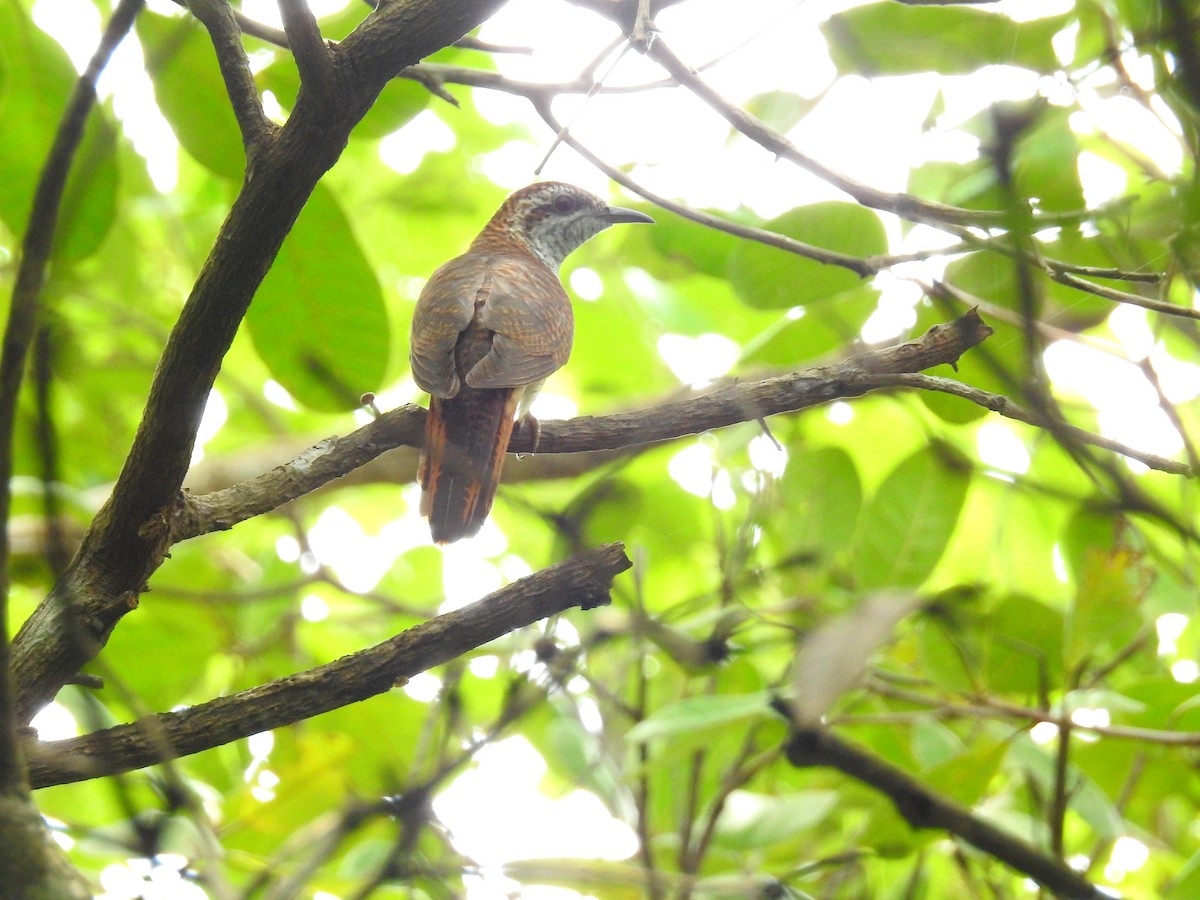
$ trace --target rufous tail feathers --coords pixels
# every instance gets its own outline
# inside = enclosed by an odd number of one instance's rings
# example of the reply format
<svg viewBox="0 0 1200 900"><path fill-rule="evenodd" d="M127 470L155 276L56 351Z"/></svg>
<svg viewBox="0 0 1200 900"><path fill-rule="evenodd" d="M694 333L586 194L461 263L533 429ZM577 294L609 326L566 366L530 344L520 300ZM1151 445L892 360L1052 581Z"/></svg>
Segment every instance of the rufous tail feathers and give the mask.
<svg viewBox="0 0 1200 900"><path fill-rule="evenodd" d="M487 517L493 502L513 429L518 392L513 389L473 389L464 385L453 399L431 398L418 477L423 491L420 512L428 518L433 539L437 544L444 544L477 534Z"/></svg>

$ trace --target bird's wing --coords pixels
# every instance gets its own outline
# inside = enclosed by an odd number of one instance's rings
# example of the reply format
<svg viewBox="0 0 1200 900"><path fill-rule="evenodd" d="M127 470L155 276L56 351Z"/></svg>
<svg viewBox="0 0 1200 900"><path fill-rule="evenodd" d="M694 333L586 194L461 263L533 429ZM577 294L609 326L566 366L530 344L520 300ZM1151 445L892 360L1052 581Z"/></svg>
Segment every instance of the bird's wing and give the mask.
<svg viewBox="0 0 1200 900"><path fill-rule="evenodd" d="M571 350L573 334L573 316L569 299L555 272L539 261L520 257L494 259L489 269L490 289L478 313L480 325L494 333L491 349L466 375L467 384L476 388L499 388L521 386L540 382L566 362Z"/></svg>
<svg viewBox="0 0 1200 900"><path fill-rule="evenodd" d="M475 314L476 299L488 281L488 267L479 265L478 259L464 255L444 264L432 275L419 296L412 323L410 346L410 360L415 381L422 389L435 396L445 399L457 396L460 385L455 356L455 349L461 334L471 322Z"/></svg>

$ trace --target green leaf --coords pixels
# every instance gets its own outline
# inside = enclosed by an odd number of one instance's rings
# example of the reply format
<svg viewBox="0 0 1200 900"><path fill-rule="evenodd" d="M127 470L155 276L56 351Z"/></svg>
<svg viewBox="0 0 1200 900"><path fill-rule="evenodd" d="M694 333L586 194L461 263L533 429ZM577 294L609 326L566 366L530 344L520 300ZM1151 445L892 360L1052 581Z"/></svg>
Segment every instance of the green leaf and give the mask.
<svg viewBox="0 0 1200 900"><path fill-rule="evenodd" d="M76 262L96 252L107 235L115 219L119 178L116 130L100 109L93 109L88 120L83 138L72 164L62 202L54 251L55 258Z"/></svg>
<svg viewBox="0 0 1200 900"><path fill-rule="evenodd" d="M33 23L21 3L0 4L0 115L4 124L0 150L0 218L18 238L26 231L36 189L76 78L75 71L61 46ZM82 143L75 156L65 190L54 249L56 258L77 261L95 251L113 224L117 180L114 131L99 108L92 109Z"/></svg>
<svg viewBox="0 0 1200 900"><path fill-rule="evenodd" d="M20 3L0 4L0 64L4 70L4 78L0 85L0 110L4 124L4 138L0 142L0 173L5 188L0 192L0 216L15 235L24 234L38 177L52 142L58 115L64 109L74 72L69 60L58 44L34 25Z"/></svg>
<svg viewBox="0 0 1200 900"><path fill-rule="evenodd" d="M680 260L699 272L719 278L724 278L731 258L744 241L733 235L701 224L670 212L656 209L653 213L655 224L653 228L644 230L660 256Z"/></svg>
<svg viewBox="0 0 1200 900"><path fill-rule="evenodd" d="M913 758L926 770L943 764L961 755L964 751L963 741L949 726L930 716L920 716L912 724L911 733Z"/></svg>
<svg viewBox="0 0 1200 900"><path fill-rule="evenodd" d="M981 157L964 162L932 160L910 170L908 177L907 190L914 195L952 205L974 210L996 210L1004 208L994 165Z"/></svg>
<svg viewBox="0 0 1200 900"><path fill-rule="evenodd" d="M139 17L138 34L145 52L147 70L154 84L157 104L186 152L210 171L230 179L241 179L246 161L241 137L219 69L213 46L203 27L191 17L171 18L147 14Z"/></svg>
<svg viewBox="0 0 1200 900"><path fill-rule="evenodd" d="M738 790L731 793L717 823L716 840L721 845L735 851L746 851L767 847L785 840L820 823L836 806L838 799L837 792L824 790L809 790L775 796Z"/></svg>
<svg viewBox="0 0 1200 900"><path fill-rule="evenodd" d="M817 104L819 99L808 99L792 92L777 90L773 90L751 97L745 104L746 111L779 132L784 134L802 120Z"/></svg>
<svg viewBox="0 0 1200 900"><path fill-rule="evenodd" d="M946 280L962 290L1006 308L1021 311L1022 290L1014 262L1009 258L984 251L969 254L950 263L946 270ZM1104 320L1114 307L1111 301L1049 280L1041 271L1034 269L1031 274L1039 284L1039 314L1053 318L1056 327L1080 330L1093 326ZM1076 235L1066 235L1060 240L1040 245L1040 251L1048 257L1083 265L1114 265L1114 260L1104 250L1099 240L1083 240Z"/></svg>
<svg viewBox="0 0 1200 900"><path fill-rule="evenodd" d="M988 786L998 771L1008 751L1008 742L995 742L977 741L969 750L925 770L921 773L920 780L952 799L967 806L975 805L984 796Z"/></svg>
<svg viewBox="0 0 1200 900"><path fill-rule="evenodd" d="M1054 107L1046 107L1040 111L1033 125L1022 134L1018 142L1014 162L1015 187L1020 196L1035 200L1039 208L1050 211L1066 211L1082 209L1085 205L1078 170L1079 145L1069 122L1071 110Z"/></svg>
<svg viewBox="0 0 1200 900"><path fill-rule="evenodd" d="M757 308L788 308L830 298L859 286L863 280L853 271L833 265L828 265L776 248L750 241L741 241L729 260L729 276L735 290L744 302ZM767 230L825 249L862 258L886 253L887 241L882 224L874 212L859 205L835 201L828 201L794 209L765 224Z"/></svg>
<svg viewBox="0 0 1200 900"><path fill-rule="evenodd" d="M991 617L991 641L986 663L986 680L994 691L1034 698L1048 680L1053 684L1062 674L1063 621L1062 613L1037 600L1020 596L1009 596L1000 601Z"/></svg>
<svg viewBox="0 0 1200 900"><path fill-rule="evenodd" d="M782 367L794 367L801 363L819 358L840 350L858 339L866 322L878 307L879 291L865 282L837 296L836 302L816 304L803 309L804 315L797 318L782 317L746 348L745 357L747 361Z"/></svg>
<svg viewBox="0 0 1200 900"><path fill-rule="evenodd" d="M1070 808L1079 814L1098 836L1111 839L1124 833L1125 827L1120 814L1108 797L1095 781L1074 764L1068 766L1066 776L1071 787ZM1045 790L1050 790L1055 780L1059 776L1051 750L1035 744L1028 734L1022 734L1013 740L1010 745L1014 760Z"/></svg>
<svg viewBox="0 0 1200 900"><path fill-rule="evenodd" d="M373 105L353 131L353 136L377 139L398 130L428 106L431 95L425 87L417 82L403 79L394 79L386 85ZM262 90L270 90L286 111L294 108L300 85L299 73L291 56L282 55L256 75L256 82Z"/></svg>
<svg viewBox="0 0 1200 900"><path fill-rule="evenodd" d="M769 713L770 691L759 691L748 694L692 696L662 707L629 730L627 740L631 743L645 743L651 739L723 726L745 719L759 717Z"/></svg>
<svg viewBox="0 0 1200 900"><path fill-rule="evenodd" d="M885 480L864 510L850 567L860 588L872 589L914 587L920 585L933 570L954 532L970 480L968 463L949 447L936 445L919 450L900 463Z"/></svg>
<svg viewBox="0 0 1200 900"><path fill-rule="evenodd" d="M390 347L387 313L379 284L356 239L342 208L328 189L319 184L284 243L245 318L254 346L276 380L298 401L311 408L329 411L355 409L363 392L378 390L386 372Z"/></svg>
<svg viewBox="0 0 1200 900"><path fill-rule="evenodd" d="M792 453L782 479L781 491L788 499L779 535L793 550L814 551L827 559L847 543L854 533L862 503L862 488L855 464L847 452L834 446Z"/></svg>
<svg viewBox="0 0 1200 900"><path fill-rule="evenodd" d="M1164 900L1190 900L1200 894L1200 851L1196 851L1179 870L1164 894Z"/></svg>
<svg viewBox="0 0 1200 900"><path fill-rule="evenodd" d="M983 418L990 414L987 409L966 399L940 392L930 391L923 391L918 395L923 405L945 422L956 424L967 424Z"/></svg>
<svg viewBox="0 0 1200 900"><path fill-rule="evenodd" d="M1082 567L1077 580L1077 590L1066 619L1065 655L1068 666L1073 667L1090 661L1107 659L1135 638L1142 625L1140 605L1144 584L1137 554L1126 548L1112 548L1092 547L1085 553Z"/></svg>
<svg viewBox="0 0 1200 900"><path fill-rule="evenodd" d="M1014 65L1049 74L1060 66L1050 40L1074 18L1069 14L1017 23L1005 15L976 9L911 5L883 1L832 15L820 28L828 42L832 60L842 74L897 75L934 71L944 74L966 74L988 65Z"/></svg>

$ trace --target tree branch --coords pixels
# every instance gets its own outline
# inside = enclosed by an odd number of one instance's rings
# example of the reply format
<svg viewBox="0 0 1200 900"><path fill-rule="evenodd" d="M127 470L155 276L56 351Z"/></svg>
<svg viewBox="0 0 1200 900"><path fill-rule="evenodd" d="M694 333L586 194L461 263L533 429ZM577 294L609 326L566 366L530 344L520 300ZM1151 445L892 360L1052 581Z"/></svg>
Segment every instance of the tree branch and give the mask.
<svg viewBox="0 0 1200 900"><path fill-rule="evenodd" d="M31 780L36 787L73 782L135 769L209 749L263 731L285 726L380 694L420 672L442 664L513 631L574 606L586 609L608 604L612 578L632 565L620 543L613 543L591 550L514 582L475 603L427 621L380 644L316 668L199 705L73 739L32 745L29 752Z"/></svg>
<svg viewBox="0 0 1200 900"><path fill-rule="evenodd" d="M646 47L646 55L660 65L676 80L723 117L734 128L777 156L788 160L848 194L862 205L891 212L903 218L936 226L943 224L993 226L1004 226L1007 220L1007 211L971 210L925 200L910 194L894 194L871 187L841 174L803 153L784 136L736 105L727 101L672 52L660 36ZM585 7L622 26L628 34L637 10L637 3L615 3L610 0L571 0L576 5ZM1064 215L1045 215L1038 218L1040 225L1051 221L1074 220L1087 214L1086 209Z"/></svg>
<svg viewBox="0 0 1200 900"><path fill-rule="evenodd" d="M278 127L266 117L242 42L238 18L227 0L187 0L192 13L207 29L215 49L217 60L243 141L248 166L277 133Z"/></svg>
<svg viewBox="0 0 1200 900"><path fill-rule="evenodd" d="M541 423L537 454L611 450L663 441L781 413L793 412L836 399L857 396L882 386L878 377L888 373L911 372L953 362L992 332L973 310L952 323L937 326L912 342L863 353L835 365L810 369L756 382L729 385L706 394L639 410L598 417L587 416L565 421ZM170 516L168 544L234 525L304 495L341 476L387 450L400 445L420 446L423 438L425 410L411 405L393 410L347 436L319 442L291 462L230 488L187 499ZM533 452L531 435L518 434L512 441L510 453Z"/></svg>
<svg viewBox="0 0 1200 900"><path fill-rule="evenodd" d="M34 336L41 303L41 295L52 254L62 200L72 163L82 140L87 119L95 103L97 81L119 43L124 39L142 8L144 0L122 0L115 9L86 68L74 86L38 182L18 265L0 359L0 523L5 523L0 533L0 789L6 790L24 784L24 776L16 746L15 731L14 678L10 678L10 646L8 640L9 545L7 527L11 514L11 480L13 469L14 424L26 359Z"/></svg>
<svg viewBox="0 0 1200 900"><path fill-rule="evenodd" d="M969 810L928 789L905 771L845 741L822 727L797 727L786 745L787 759L797 768L826 765L885 794L894 804L900 815L914 828L937 828L948 832L1028 876L1057 895L1075 900L1099 900L1106 895L1065 864L1046 855L1032 845L976 816Z"/></svg>
<svg viewBox="0 0 1200 900"><path fill-rule="evenodd" d="M7 528L11 515L11 487L15 417L26 360L36 329L47 271L52 257L60 209L69 174L96 98L96 83L114 51L128 33L143 5L143 0L119 0L87 66L75 84L38 181L18 265L0 359L0 625L0 833L5 836L5 849L0 855L0 888L7 896L86 898L92 894L82 876L68 863L63 851L54 841L30 794L25 762L16 737L19 716L12 648L8 641L9 547Z"/></svg>
<svg viewBox="0 0 1200 900"><path fill-rule="evenodd" d="M951 379L914 373L896 373L871 379L877 388L896 387L908 387L945 393L959 397L1008 418L1048 430L1047 422L1043 417L1027 410L1003 395L991 393ZM1138 461L1151 468L1177 475L1191 476L1194 470L1187 464L1143 451L1065 423L1058 423L1064 432L1080 442L1107 450Z"/></svg>
<svg viewBox="0 0 1200 900"><path fill-rule="evenodd" d="M136 597L163 558L170 511L177 502L204 407L223 358L259 284L320 177L337 161L351 131L395 73L465 34L498 7L503 0L397 0L372 13L333 51L338 77L339 103L314 103L302 92L287 122L250 162L245 180L164 349L137 434L110 499L95 518L72 565L22 627L13 643L13 674L18 692L18 717L25 723L102 646L121 617L136 605ZM202 16L212 12L222 46L232 42L227 5L213 0L197 0ZM234 47L217 51L232 91L238 91L243 76L232 72ZM245 56L238 43L238 67Z"/></svg>
<svg viewBox="0 0 1200 900"><path fill-rule="evenodd" d="M286 35L300 74L302 87L328 98L332 95L334 73L331 54L321 34L315 17L305 0L277 0Z"/></svg>
<svg viewBox="0 0 1200 900"><path fill-rule="evenodd" d="M554 117L550 95L529 97L536 111L554 132L557 140L569 146L613 180L635 193L663 208L710 228L778 248L815 261L848 269L865 278L878 273L890 263L889 259L863 258L820 247L765 229L739 223L692 208L650 191L635 181L625 172L608 164L582 144Z"/></svg>

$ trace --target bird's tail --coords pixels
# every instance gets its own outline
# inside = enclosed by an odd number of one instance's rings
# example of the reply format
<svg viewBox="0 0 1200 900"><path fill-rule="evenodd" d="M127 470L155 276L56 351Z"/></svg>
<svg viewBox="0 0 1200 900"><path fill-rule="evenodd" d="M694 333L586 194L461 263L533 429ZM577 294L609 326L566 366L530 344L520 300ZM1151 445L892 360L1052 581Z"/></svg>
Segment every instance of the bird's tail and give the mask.
<svg viewBox="0 0 1200 900"><path fill-rule="evenodd" d="M513 428L518 393L513 389L474 389L464 385L456 397L446 400L431 398L418 476L422 487L421 514L429 519L432 537L436 543L444 544L477 534L491 509Z"/></svg>

